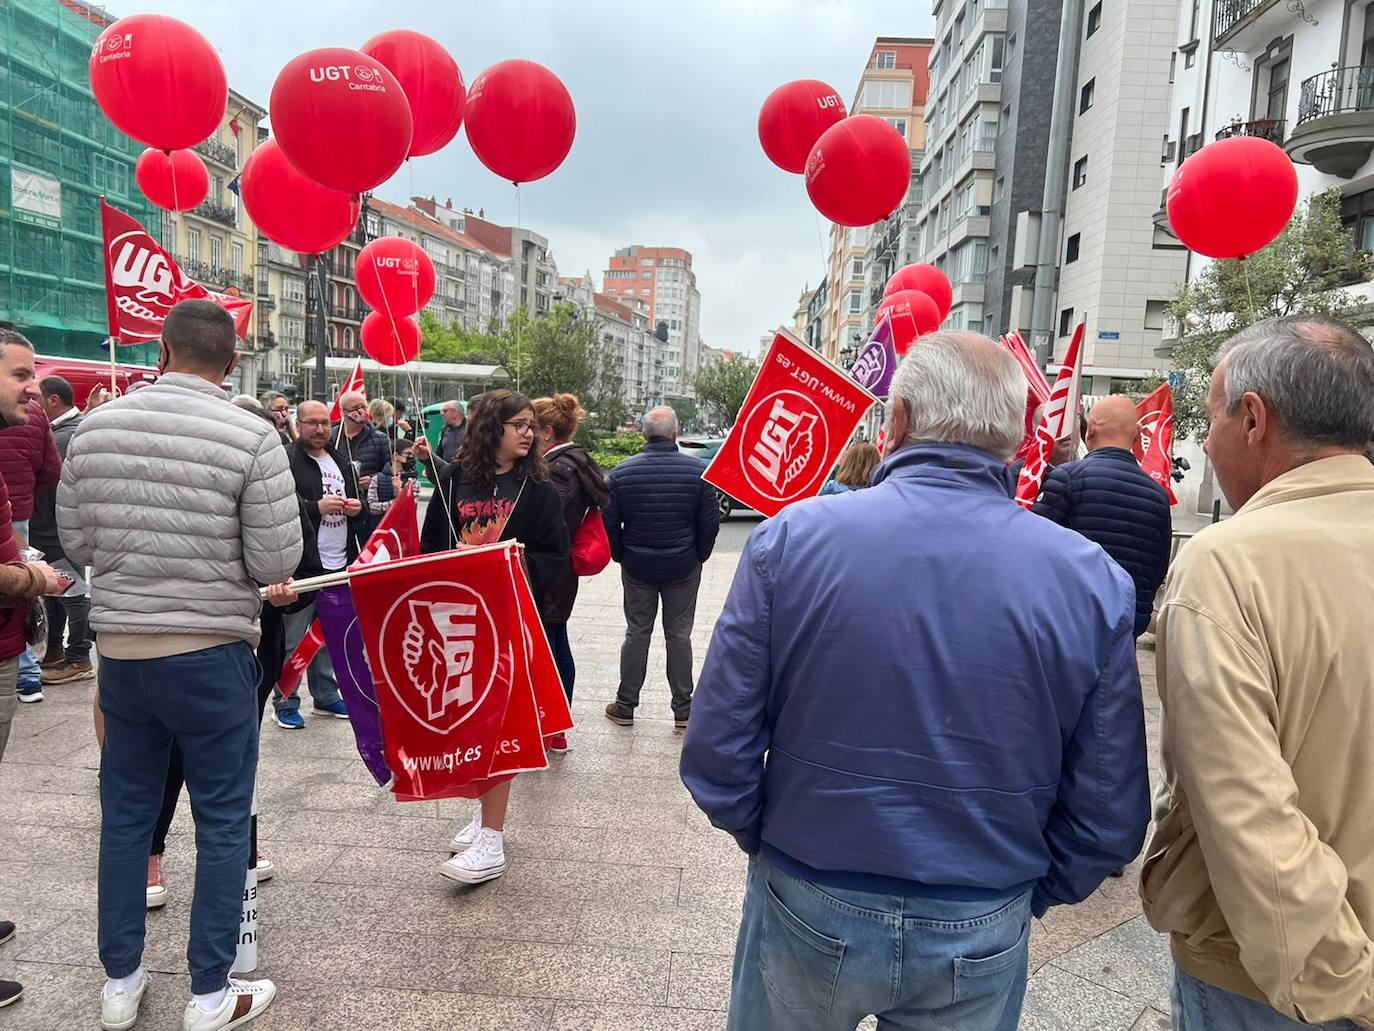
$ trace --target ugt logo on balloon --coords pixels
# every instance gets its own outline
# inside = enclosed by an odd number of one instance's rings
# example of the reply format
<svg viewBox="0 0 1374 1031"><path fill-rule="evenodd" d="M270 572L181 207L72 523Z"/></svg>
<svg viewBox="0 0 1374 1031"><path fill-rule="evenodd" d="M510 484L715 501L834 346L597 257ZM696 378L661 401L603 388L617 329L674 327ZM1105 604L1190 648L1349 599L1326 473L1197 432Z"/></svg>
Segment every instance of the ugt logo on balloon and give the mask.
<svg viewBox="0 0 1374 1031"><path fill-rule="evenodd" d="M822 412L812 399L797 391L782 390L765 397L746 417L740 439L741 465L745 478L756 491L772 500L785 502L803 493L822 471L829 448L828 426Z"/></svg>
<svg viewBox="0 0 1374 1031"><path fill-rule="evenodd" d="M382 645L382 681L416 722L439 734L446 734L476 714L494 684L501 649L494 621L482 596L465 585L452 582L425 583L405 593L393 603L384 618L380 638Z"/></svg>

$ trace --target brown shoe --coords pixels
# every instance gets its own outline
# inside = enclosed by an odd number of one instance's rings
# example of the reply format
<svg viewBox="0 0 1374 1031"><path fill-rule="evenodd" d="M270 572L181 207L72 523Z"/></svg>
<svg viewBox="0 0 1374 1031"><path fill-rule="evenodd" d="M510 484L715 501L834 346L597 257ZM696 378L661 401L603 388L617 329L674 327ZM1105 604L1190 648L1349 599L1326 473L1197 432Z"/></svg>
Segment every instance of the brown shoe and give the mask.
<svg viewBox="0 0 1374 1031"><path fill-rule="evenodd" d="M634 720L633 712L625 710L615 702L610 702L605 709L605 714L608 719L620 726L628 727L633 726Z"/></svg>
<svg viewBox="0 0 1374 1031"><path fill-rule="evenodd" d="M45 670L55 668L65 663L65 651L61 648L48 650L40 662L41 668Z"/></svg>
<svg viewBox="0 0 1374 1031"><path fill-rule="evenodd" d="M93 665L88 661L83 662L65 662L56 667L48 669L42 676L42 683L50 685L69 683L89 679L94 676Z"/></svg>

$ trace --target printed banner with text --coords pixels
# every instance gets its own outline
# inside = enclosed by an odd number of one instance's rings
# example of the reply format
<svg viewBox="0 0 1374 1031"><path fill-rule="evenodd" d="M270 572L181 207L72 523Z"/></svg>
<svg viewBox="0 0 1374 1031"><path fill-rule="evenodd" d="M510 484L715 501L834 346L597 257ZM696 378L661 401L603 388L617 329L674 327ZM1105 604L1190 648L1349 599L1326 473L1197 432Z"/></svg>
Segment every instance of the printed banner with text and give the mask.
<svg viewBox="0 0 1374 1031"><path fill-rule="evenodd" d="M736 421L704 475L704 479L735 500L770 517L792 502L817 495L864 415L878 398L785 330L779 330L765 356Z"/></svg>
<svg viewBox="0 0 1374 1031"><path fill-rule="evenodd" d="M1163 383L1137 405L1140 435L1134 447L1135 456L1146 473L1164 488L1172 506L1179 502L1172 488L1172 466L1173 419L1172 390L1168 383Z"/></svg>

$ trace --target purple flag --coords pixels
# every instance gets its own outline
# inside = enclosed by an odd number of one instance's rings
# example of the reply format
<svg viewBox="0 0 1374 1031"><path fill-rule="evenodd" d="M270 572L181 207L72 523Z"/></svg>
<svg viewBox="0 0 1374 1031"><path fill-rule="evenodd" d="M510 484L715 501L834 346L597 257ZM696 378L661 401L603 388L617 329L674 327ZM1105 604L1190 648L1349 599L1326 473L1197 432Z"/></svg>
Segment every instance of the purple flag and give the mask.
<svg viewBox="0 0 1374 1031"><path fill-rule="evenodd" d="M855 381L881 399L887 399L898 359L893 342L890 322L885 314L875 328L868 343L861 352L851 368L851 376Z"/></svg>
<svg viewBox="0 0 1374 1031"><path fill-rule="evenodd" d="M347 586L326 587L317 592L315 600L317 617L322 629L344 703L348 711L359 754L380 786L389 783L392 777L383 749L378 703L350 590Z"/></svg>

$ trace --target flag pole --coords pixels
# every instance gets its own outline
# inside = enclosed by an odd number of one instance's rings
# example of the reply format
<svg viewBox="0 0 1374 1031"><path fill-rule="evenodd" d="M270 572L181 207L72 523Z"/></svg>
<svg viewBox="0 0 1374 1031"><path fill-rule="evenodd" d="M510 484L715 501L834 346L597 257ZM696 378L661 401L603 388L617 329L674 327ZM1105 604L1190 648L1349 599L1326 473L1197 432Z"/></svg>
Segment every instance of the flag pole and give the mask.
<svg viewBox="0 0 1374 1031"><path fill-rule="evenodd" d="M356 569L351 568L293 581L291 587L295 593L302 594L348 583L356 573L369 573L381 569L392 569L429 564L437 560L450 558L456 553L464 555L478 554L495 551L516 550L523 552L524 545L514 541L506 541L493 544L470 546L385 562L372 563ZM260 597L265 600L268 588L260 588Z"/></svg>

